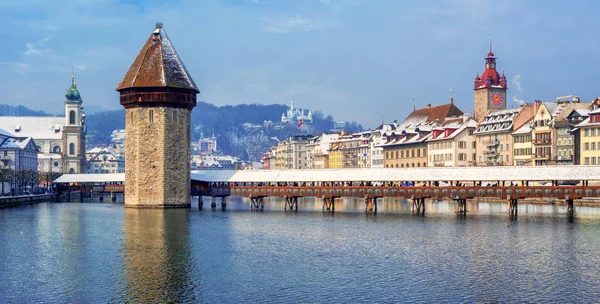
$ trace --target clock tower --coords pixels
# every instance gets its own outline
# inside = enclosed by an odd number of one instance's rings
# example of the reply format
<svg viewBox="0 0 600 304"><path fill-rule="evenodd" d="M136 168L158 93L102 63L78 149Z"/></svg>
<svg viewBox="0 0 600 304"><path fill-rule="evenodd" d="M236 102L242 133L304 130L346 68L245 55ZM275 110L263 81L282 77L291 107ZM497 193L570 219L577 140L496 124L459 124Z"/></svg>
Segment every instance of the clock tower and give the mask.
<svg viewBox="0 0 600 304"><path fill-rule="evenodd" d="M492 44L490 39L490 51L485 58L485 69L481 77L477 74L474 83L474 117L478 122L488 111L492 111L506 109L506 90L507 92L506 78L503 71L503 73L501 77L497 71L496 58L492 50Z"/></svg>

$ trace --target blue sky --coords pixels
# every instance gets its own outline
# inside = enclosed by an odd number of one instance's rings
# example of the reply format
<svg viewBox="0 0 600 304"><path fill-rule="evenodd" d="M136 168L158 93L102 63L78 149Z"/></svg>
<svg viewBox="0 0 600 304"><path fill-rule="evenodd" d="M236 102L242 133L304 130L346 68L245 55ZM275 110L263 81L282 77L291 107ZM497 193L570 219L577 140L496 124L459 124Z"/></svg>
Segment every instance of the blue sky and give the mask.
<svg viewBox="0 0 600 304"><path fill-rule="evenodd" d="M534 1L440 0L418 1L384 0L197 0L168 1L164 0L80 0L62 1L28 0L13 1L3 0L0 4L3 38L0 54L1 103L18 104L55 113L62 111L65 90L70 86L70 77L73 66L85 106L91 110L99 108L115 109L120 107L115 88L158 21L163 22L164 27L202 93L199 99L219 105L244 103L283 104L293 98L298 106L320 110L340 120L355 120L368 127L376 127L382 121L402 120L412 110L414 98L418 107L446 103L452 88L456 104L467 113L473 112L473 82L476 72L484 69L483 57L488 53L488 37L492 37L499 70L504 69L509 82L509 105L516 104L512 99L553 101L558 96L576 94L588 101L599 95L600 42L596 32L599 3L595 1Z"/></svg>

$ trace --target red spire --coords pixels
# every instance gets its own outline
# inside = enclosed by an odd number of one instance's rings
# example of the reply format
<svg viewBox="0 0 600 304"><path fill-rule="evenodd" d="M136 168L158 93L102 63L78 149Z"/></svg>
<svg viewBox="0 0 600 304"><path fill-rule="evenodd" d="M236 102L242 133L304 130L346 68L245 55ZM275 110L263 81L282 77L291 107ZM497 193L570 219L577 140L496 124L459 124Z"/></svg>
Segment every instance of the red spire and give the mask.
<svg viewBox="0 0 600 304"><path fill-rule="evenodd" d="M490 48L486 58L485 58L485 69L481 76L477 74L474 85L474 90L486 88L498 88L507 89L506 84L506 78L504 75L501 77L496 69L496 58L492 50L492 42L490 36Z"/></svg>
<svg viewBox="0 0 600 304"><path fill-rule="evenodd" d="M476 74L475 81L477 82L481 80L480 75L479 77L479 73L477 70L477 76Z"/></svg>

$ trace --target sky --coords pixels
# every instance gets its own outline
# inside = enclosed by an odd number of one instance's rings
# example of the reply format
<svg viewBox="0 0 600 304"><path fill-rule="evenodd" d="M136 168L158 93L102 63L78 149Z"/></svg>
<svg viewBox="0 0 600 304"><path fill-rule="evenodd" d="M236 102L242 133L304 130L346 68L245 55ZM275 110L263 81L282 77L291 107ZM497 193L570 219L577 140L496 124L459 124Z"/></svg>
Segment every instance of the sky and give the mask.
<svg viewBox="0 0 600 304"><path fill-rule="evenodd" d="M53 113L63 112L64 92L69 88L73 70L87 111L120 108L116 87L158 22L162 22L165 30L201 92L198 99L217 105L233 105L242 103L287 104L293 99L297 107L319 110L337 120L356 121L369 128L405 118L413 108L413 100L417 107L448 103L451 89L456 105L467 113L473 113L473 82L477 72L482 72L491 37L499 71L504 70L508 80L507 102L510 107L536 100L553 101L559 96L576 94L587 102L600 95L600 41L597 34L597 13L600 9L599 1L471 0L439 0L417 1L387 0L98 0L0 0L1 39L0 50L0 104L19 104Z"/></svg>

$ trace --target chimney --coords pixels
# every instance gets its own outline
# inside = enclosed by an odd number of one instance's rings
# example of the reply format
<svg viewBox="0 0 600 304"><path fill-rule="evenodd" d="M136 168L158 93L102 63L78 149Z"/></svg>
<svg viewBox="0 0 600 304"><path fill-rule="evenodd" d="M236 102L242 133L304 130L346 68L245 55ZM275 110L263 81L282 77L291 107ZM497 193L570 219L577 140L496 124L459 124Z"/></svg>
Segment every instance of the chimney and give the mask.
<svg viewBox="0 0 600 304"><path fill-rule="evenodd" d="M431 107L431 104L429 102L426 107L429 108Z"/></svg>
<svg viewBox="0 0 600 304"><path fill-rule="evenodd" d="M394 120L393 124L395 129L396 128L398 127L397 120Z"/></svg>

